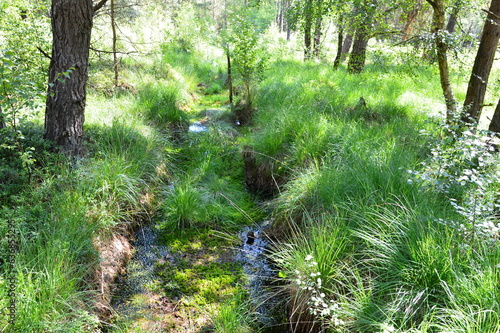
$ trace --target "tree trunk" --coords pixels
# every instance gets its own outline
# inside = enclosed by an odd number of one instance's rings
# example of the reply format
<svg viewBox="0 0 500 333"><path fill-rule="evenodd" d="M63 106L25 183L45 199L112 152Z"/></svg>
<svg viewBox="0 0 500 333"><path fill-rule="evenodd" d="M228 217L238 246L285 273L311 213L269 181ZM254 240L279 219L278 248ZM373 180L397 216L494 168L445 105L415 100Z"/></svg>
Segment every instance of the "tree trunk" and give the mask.
<svg viewBox="0 0 500 333"><path fill-rule="evenodd" d="M348 31L351 29L348 29L347 33L342 45L341 59L340 60L341 62L345 60L347 57L350 51L352 44L353 38L353 34Z"/></svg>
<svg viewBox="0 0 500 333"><path fill-rule="evenodd" d="M338 30L337 51L336 58L335 58L333 67L334 69L338 69L339 65L340 65L342 56L343 36L344 28L343 23L343 19L344 18L340 17L339 21Z"/></svg>
<svg viewBox="0 0 500 333"><path fill-rule="evenodd" d="M482 35L469 82L466 97L464 103L464 111L463 120L467 122L478 122L481 114L484 98L489 77L500 36L500 0L492 0L490 6L488 14L484 26Z"/></svg>
<svg viewBox="0 0 500 333"><path fill-rule="evenodd" d="M312 45L311 41L312 37L312 15L311 11L310 6L307 6L306 7L305 11L306 9L304 24L304 60L307 60L311 58L311 51Z"/></svg>
<svg viewBox="0 0 500 333"><path fill-rule="evenodd" d="M232 73L231 60L229 51L226 52L227 62L227 72L228 76L227 81L228 85L229 95L230 108L232 109L233 107L233 92Z"/></svg>
<svg viewBox="0 0 500 333"><path fill-rule="evenodd" d="M407 17L402 31L403 35L402 41L407 41L411 36L413 28L413 24L418 15L419 11L422 9L423 4L423 0L418 0L417 2L411 10L407 12Z"/></svg>
<svg viewBox="0 0 500 333"><path fill-rule="evenodd" d="M433 8L434 16L433 14L434 24L433 30L440 74L440 80L446 106L446 118L451 119L456 112L456 101L451 86L449 78L449 71L447 57L447 46L445 38L446 31L445 28L445 15L444 0L426 0Z"/></svg>
<svg viewBox="0 0 500 333"><path fill-rule="evenodd" d="M446 30L450 33L454 33L456 24L457 23L458 15L460 11L461 7L461 3L460 5L461 0L457 0L454 4L452 10L448 19L448 24L447 22Z"/></svg>
<svg viewBox="0 0 500 333"><path fill-rule="evenodd" d="M315 19L314 38L313 42L314 42L313 52L315 57L318 58L320 54L321 48L322 25L322 6L323 8L322 0L318 0L316 5L315 12Z"/></svg>
<svg viewBox="0 0 500 333"><path fill-rule="evenodd" d="M369 40L368 31L366 24L361 24L357 29L353 45L348 64L348 72L357 74L362 72L364 68L366 59L366 53L367 45Z"/></svg>
<svg viewBox="0 0 500 333"><path fill-rule="evenodd" d="M489 125L489 130L498 133L500 133L500 99L497 105L493 116L490 124Z"/></svg>
<svg viewBox="0 0 500 333"><path fill-rule="evenodd" d="M88 63L92 21L94 12L92 0L52 0L51 16L53 40L52 53L49 71L49 85L46 103L45 124L45 138L55 142L60 148L62 152L73 156L80 155L83 134L84 112L86 101L86 85L88 74Z"/></svg>
<svg viewBox="0 0 500 333"><path fill-rule="evenodd" d="M277 8L277 13L276 20L275 20L278 27L279 32L283 32L284 30L284 1L286 0L281 0L276 2Z"/></svg>
<svg viewBox="0 0 500 333"><path fill-rule="evenodd" d="M321 40L322 30L321 32L322 26L322 18L320 14L319 14L316 19L314 35L314 55L317 59L319 57L321 49Z"/></svg>
<svg viewBox="0 0 500 333"><path fill-rule="evenodd" d="M0 107L0 129L2 129L6 127L4 115L3 114L1 104Z"/></svg>
<svg viewBox="0 0 500 333"><path fill-rule="evenodd" d="M112 27L112 41L113 63L114 79L114 83L115 89L118 85L119 73L118 63L117 52L117 35L116 30L115 11L114 0L111 0L110 3L111 29Z"/></svg>

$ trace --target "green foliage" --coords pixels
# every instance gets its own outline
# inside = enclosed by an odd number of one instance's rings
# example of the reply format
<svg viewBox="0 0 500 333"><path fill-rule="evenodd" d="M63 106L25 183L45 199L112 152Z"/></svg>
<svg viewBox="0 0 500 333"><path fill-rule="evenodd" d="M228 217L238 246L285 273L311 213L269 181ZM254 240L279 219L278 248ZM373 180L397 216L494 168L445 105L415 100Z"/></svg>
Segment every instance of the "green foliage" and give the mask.
<svg viewBox="0 0 500 333"><path fill-rule="evenodd" d="M167 34L169 34L175 46L184 52L192 52L195 48L197 44L201 42L202 30L206 30L205 22L199 18L193 5L187 2L185 5L180 7L176 13L174 19L174 23L175 29Z"/></svg>
<svg viewBox="0 0 500 333"><path fill-rule="evenodd" d="M227 50L231 57L232 64L236 71L235 80L242 86L243 92L243 97L248 108L252 109L252 106L255 95L256 84L263 79L263 77L268 57L263 46L260 43L260 36L257 25L255 24L250 15L251 11L243 11L232 18L227 40Z"/></svg>
<svg viewBox="0 0 500 333"><path fill-rule="evenodd" d="M500 225L495 223L497 211L500 206L497 195L498 185L500 178L497 164L498 160L494 153L495 148L493 144L495 138L494 134L486 131L471 132L467 125L458 119L453 121L439 124L436 128L437 133L422 133L426 135L430 135L436 138L431 150L430 158L423 162L419 170L410 172L413 176L410 182L417 181L425 189L443 194L454 208L463 218L457 221L440 221L452 225L461 233L469 237L473 243L475 236L488 239L496 238L500 230Z"/></svg>
<svg viewBox="0 0 500 333"><path fill-rule="evenodd" d="M183 184L176 184L169 192L165 193L167 197L163 204L163 210L166 221L160 225L161 228L172 229L172 228L183 229L189 228L202 221L206 221L206 213L205 205L207 204L202 202L201 192L187 181Z"/></svg>
<svg viewBox="0 0 500 333"><path fill-rule="evenodd" d="M16 89L29 91L30 86L34 86L39 91L45 91L46 75L49 59L38 50L41 49L46 53L50 53L50 19L49 15L45 15L49 10L50 5L48 1L10 0L2 1L1 7L2 15L0 18L0 58L4 58L4 52L8 51L12 52L10 59L15 70L16 75L11 75L9 79L22 83Z"/></svg>

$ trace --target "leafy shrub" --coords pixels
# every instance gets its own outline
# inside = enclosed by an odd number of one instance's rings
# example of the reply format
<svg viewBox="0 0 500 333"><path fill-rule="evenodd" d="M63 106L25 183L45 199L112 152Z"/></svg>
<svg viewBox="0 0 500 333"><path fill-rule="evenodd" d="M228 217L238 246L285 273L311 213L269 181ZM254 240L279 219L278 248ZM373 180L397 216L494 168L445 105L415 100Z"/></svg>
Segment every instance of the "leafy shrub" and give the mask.
<svg viewBox="0 0 500 333"><path fill-rule="evenodd" d="M465 234L473 241L476 236L496 239L500 231L500 224L495 222L497 212L500 208L500 199L497 193L500 180L500 171L498 167L498 159L494 154L494 133L479 130L475 132L471 131L468 125L458 118L450 123L442 123L436 126L436 133L421 132L425 135L430 135L436 138L431 149L431 154L428 160L422 162L421 169L414 171L409 171L412 176L408 182L417 182L426 190L436 191L448 199L462 219L453 221L440 221L453 226L461 233Z"/></svg>

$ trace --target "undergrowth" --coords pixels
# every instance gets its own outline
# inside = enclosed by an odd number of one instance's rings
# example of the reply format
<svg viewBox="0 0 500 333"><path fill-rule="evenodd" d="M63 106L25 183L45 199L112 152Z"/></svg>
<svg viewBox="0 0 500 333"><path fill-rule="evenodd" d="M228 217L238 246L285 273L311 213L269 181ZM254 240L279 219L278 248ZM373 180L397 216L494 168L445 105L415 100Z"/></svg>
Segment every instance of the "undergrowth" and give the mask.
<svg viewBox="0 0 500 333"><path fill-rule="evenodd" d="M301 64L291 61L277 61L262 85L255 130L244 143L254 148L259 165L270 165L275 176L285 179L272 202L275 234L282 242L277 244L271 258L278 263L278 279L288 282L282 292L289 297L291 326L300 331L357 332L427 332L442 331L465 332L499 332L499 309L496 301L485 302L479 300L481 294L491 301L499 298L493 286L498 290L498 246L484 240L471 239L471 227L459 229L455 225L470 225L472 215L478 219L478 202L467 212L469 190L455 189L453 200L449 202L450 192L443 194L412 184L408 170L420 170L431 188L435 182L430 171L438 169L441 179L452 178L456 189L466 184L470 190L481 189L481 198L493 198L492 204L480 203L481 207L496 207L496 167L487 167L496 161L482 135L460 131L454 138L442 133L443 125L425 121L434 112L427 100L416 104L415 98L420 94L430 96L415 77L408 78L395 70L380 74L376 67L368 68L364 75L350 76L313 63ZM420 135L420 130L440 135ZM498 233L493 230L492 237L498 241ZM447 164L456 168L447 170Z"/></svg>

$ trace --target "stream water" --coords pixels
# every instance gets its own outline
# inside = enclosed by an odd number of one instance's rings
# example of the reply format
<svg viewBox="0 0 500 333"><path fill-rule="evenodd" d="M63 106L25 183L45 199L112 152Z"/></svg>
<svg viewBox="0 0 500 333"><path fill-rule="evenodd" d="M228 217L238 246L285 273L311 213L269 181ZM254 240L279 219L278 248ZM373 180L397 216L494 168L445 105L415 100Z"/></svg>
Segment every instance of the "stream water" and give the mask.
<svg viewBox="0 0 500 333"><path fill-rule="evenodd" d="M151 225L144 225L136 231L134 239L134 253L127 265L125 274L119 277L117 283L119 287L115 292L112 303L118 318L145 318L140 320L152 321L159 320L154 316L155 308L162 296L158 289L158 280L155 271L156 266L167 261L174 263L175 259L166 246L159 244L157 232ZM249 294L249 299L256 313L260 325L269 328L268 332L287 332L279 326L285 314L283 307L279 308L279 299L271 289L271 285L275 275L273 268L267 259L266 253L269 249L269 242L266 231L271 224L268 220L259 225L242 229L238 234L241 242L234 252L234 260L241 264L247 281L246 288Z"/></svg>
<svg viewBox="0 0 500 333"><path fill-rule="evenodd" d="M286 315L281 299L273 288L273 283L276 279L276 271L272 266L268 259L266 252L270 251L269 245L269 238L267 232L271 224L270 220L266 220L259 225L250 227L243 228L238 235L242 243L241 247L236 251L235 259L241 263L247 279L247 289L249 294L249 298L253 306L256 310L257 318L261 325L266 328L266 332L282 333L287 332L286 327L282 323Z"/></svg>
<svg viewBox="0 0 500 333"><path fill-rule="evenodd" d="M134 239L134 253L126 267L126 274L120 276L117 281L118 287L113 296L112 305L119 317L129 317L141 313L145 313L151 306L151 302L158 298L155 291L155 285L159 282L155 273L156 265L168 261L173 262L174 258L169 251L168 247L159 244L157 237L157 231L153 229L153 225L147 224L142 226L135 232Z"/></svg>
<svg viewBox="0 0 500 333"><path fill-rule="evenodd" d="M117 282L119 286L115 292L112 303L117 318L146 318L146 321L154 322L162 319L154 315L155 307L162 304L161 288L155 270L160 263L170 262L173 268L176 261L167 246L161 245L158 239L157 231L150 225L143 225L135 232L134 241L134 253L127 265L125 274L119 277ZM285 315L285 310L283 306L280 307L279 299L271 289L272 282L275 278L275 271L267 258L266 253L269 249L269 239L266 233L270 226L270 221L265 221L258 225L244 228L237 234L241 242L234 252L233 260L241 264L246 277L249 299L257 315L257 319L266 332L286 333L285 325L280 325ZM189 126L189 132L199 133L207 131L208 127L198 121ZM148 332L157 332L148 325Z"/></svg>

